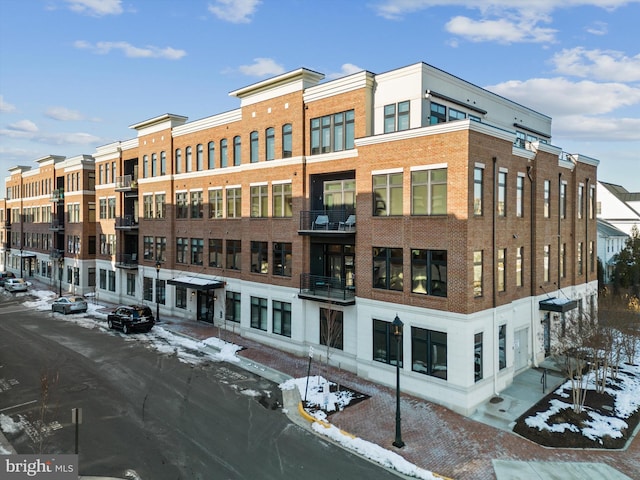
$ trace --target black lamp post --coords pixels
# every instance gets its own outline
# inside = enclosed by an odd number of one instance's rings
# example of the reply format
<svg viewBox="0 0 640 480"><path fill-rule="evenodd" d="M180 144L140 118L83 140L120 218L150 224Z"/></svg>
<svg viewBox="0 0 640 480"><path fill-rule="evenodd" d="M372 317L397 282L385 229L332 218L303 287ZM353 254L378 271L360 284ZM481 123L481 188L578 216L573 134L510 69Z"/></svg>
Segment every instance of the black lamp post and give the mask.
<svg viewBox="0 0 640 480"><path fill-rule="evenodd" d="M21 245L20 252L20 278L23 278L23 248Z"/></svg>
<svg viewBox="0 0 640 480"><path fill-rule="evenodd" d="M62 290L61 286L62 280L62 272L64 264L64 257L60 256L59 258L58 256L58 266L59 286L59 296L62 296Z"/></svg>
<svg viewBox="0 0 640 480"><path fill-rule="evenodd" d="M161 265L160 261L157 261L155 266L157 274L156 281L155 296L156 294L156 322L159 322L159 274L161 266Z"/></svg>
<svg viewBox="0 0 640 480"><path fill-rule="evenodd" d="M401 351L401 344L403 332L403 323L399 318L397 314L392 324L393 328L393 333L396 339L396 426L395 439L392 445L398 448L403 448L405 444L402 439L401 432L400 398L400 373Z"/></svg>

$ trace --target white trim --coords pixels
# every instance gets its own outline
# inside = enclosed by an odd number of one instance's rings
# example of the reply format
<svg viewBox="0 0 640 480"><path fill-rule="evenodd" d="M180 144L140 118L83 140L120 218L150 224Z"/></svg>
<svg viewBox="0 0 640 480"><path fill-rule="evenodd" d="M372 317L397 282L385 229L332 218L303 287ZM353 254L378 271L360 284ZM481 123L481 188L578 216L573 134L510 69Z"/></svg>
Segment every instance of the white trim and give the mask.
<svg viewBox="0 0 640 480"><path fill-rule="evenodd" d="M475 163L474 167L477 168L485 169L486 165L483 163L479 162L475 162Z"/></svg>
<svg viewBox="0 0 640 480"><path fill-rule="evenodd" d="M438 164L429 165L411 166L410 169L411 172L415 171L419 171L430 170L448 168L448 164L446 163L440 163Z"/></svg>
<svg viewBox="0 0 640 480"><path fill-rule="evenodd" d="M272 181L271 184L274 185L291 184L292 184L292 180L290 179L286 180L280 180Z"/></svg>
<svg viewBox="0 0 640 480"><path fill-rule="evenodd" d="M225 190L232 189L234 189L241 188L241 184L236 184L238 185L229 185L225 186Z"/></svg>
<svg viewBox="0 0 640 480"><path fill-rule="evenodd" d="M403 173L403 168L392 168L394 169L376 170L372 171L371 173L372 177L374 175L380 175L398 173Z"/></svg>
<svg viewBox="0 0 640 480"><path fill-rule="evenodd" d="M254 182L249 184L250 187L259 186L267 186L268 184L268 182L266 181L262 182Z"/></svg>
<svg viewBox="0 0 640 480"><path fill-rule="evenodd" d="M499 167L499 172L502 173L508 173L508 168L504 167Z"/></svg>

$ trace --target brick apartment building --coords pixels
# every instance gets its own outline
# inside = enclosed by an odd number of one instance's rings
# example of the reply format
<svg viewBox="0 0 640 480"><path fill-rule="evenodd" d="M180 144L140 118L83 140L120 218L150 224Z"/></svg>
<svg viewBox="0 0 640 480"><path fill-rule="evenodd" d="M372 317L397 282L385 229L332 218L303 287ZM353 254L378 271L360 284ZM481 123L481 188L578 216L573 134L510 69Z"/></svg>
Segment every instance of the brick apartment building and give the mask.
<svg viewBox="0 0 640 480"><path fill-rule="evenodd" d="M555 326L581 316L596 316L595 199L598 161L582 155L565 153L551 143L551 119L422 62L380 74L365 71L324 83L322 74L303 68L231 92L240 108L191 122L185 116L165 114L131 125L136 137L99 147L92 155L68 159L52 156L37 160L39 168L15 167L7 179L7 198L0 206L5 223L3 260L12 271L21 270L78 293L96 292L97 297L117 303L148 303L164 315L209 322L289 352L306 355L311 346L332 362L382 384L395 385L396 361L400 360L403 391L434 401L466 414L511 383L517 372L540 363L551 351ZM404 324L399 356L393 325L396 315Z"/></svg>

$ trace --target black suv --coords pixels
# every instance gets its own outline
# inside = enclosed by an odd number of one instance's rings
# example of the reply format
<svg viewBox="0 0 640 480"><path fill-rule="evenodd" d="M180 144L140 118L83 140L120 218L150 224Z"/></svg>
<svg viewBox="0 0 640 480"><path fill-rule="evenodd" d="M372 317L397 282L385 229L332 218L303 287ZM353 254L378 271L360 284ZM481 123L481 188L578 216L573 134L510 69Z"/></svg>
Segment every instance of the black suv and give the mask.
<svg viewBox="0 0 640 480"><path fill-rule="evenodd" d="M143 332L149 332L153 327L155 322L154 317L149 307L142 305L132 305L128 306L118 306L112 313L108 314L107 321L108 327L111 329L117 328L122 330L126 334L136 331Z"/></svg>
<svg viewBox="0 0 640 480"><path fill-rule="evenodd" d="M15 278L15 274L11 272L0 272L0 286L4 286L5 280L11 278Z"/></svg>

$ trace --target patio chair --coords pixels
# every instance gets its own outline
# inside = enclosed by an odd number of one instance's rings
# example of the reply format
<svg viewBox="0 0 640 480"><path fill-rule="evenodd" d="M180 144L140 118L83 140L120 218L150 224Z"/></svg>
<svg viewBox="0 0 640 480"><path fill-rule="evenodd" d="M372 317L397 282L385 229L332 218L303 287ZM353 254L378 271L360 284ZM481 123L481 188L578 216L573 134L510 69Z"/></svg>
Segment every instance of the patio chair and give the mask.
<svg viewBox="0 0 640 480"><path fill-rule="evenodd" d="M329 219L328 215L318 215L316 219L313 223L313 230L324 229L324 230L328 230L329 226Z"/></svg>

